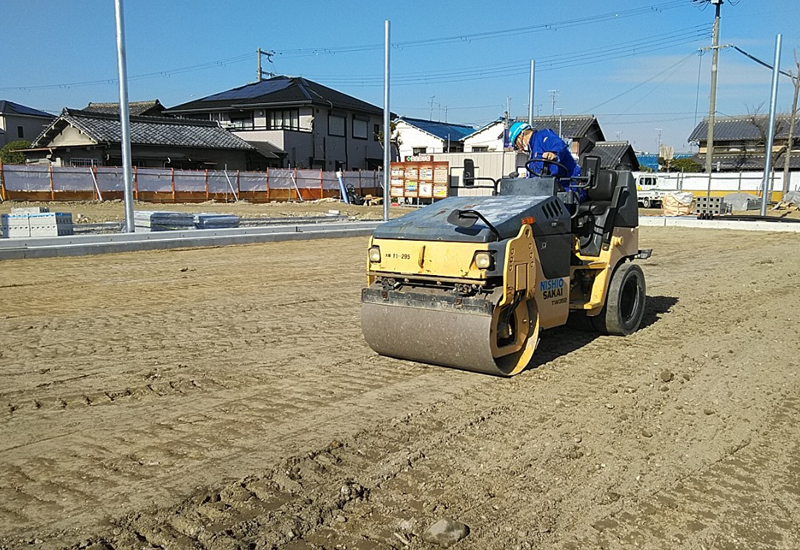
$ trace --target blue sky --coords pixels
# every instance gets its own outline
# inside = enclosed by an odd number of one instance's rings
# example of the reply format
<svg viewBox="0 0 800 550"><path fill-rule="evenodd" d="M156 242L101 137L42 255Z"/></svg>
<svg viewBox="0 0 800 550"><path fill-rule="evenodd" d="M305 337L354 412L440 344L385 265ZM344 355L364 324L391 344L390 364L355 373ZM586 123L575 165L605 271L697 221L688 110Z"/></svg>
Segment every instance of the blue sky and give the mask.
<svg viewBox="0 0 800 550"><path fill-rule="evenodd" d="M264 63L264 70L305 77L382 106L384 19L392 21L392 111L402 115L480 126L502 115L508 98L512 115L527 116L530 59L538 60L534 103L539 113L596 114L608 139L628 139L639 150L655 150L659 138L679 151L689 150L686 139L697 121L708 115L711 54L697 55L698 47L709 46L714 7L701 8L688 0L645 0L536 2L456 2L451 0L390 2L360 0L348 2L231 0L227 2L196 0L192 2L128 0L124 1L130 100L158 99L168 107L256 80L256 48L275 51L272 64ZM89 102L117 101L114 0L28 0L3 3L3 51L0 57L0 98L57 113L64 107L81 108ZM771 64L777 32L783 34L782 69L793 69L793 50L800 50L800 3L796 0L727 0L722 7L721 44L734 44ZM720 114L733 115L768 109L771 73L731 49L721 50L717 109ZM789 79L782 76L778 102L782 111L790 109L792 89ZM557 90L555 107L549 90Z"/></svg>

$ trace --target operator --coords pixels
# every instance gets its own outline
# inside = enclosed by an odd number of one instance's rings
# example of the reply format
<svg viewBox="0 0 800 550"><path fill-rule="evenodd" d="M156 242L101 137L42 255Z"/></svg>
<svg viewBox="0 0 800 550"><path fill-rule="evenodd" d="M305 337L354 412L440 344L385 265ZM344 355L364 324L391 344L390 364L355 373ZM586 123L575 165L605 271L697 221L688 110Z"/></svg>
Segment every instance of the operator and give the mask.
<svg viewBox="0 0 800 550"><path fill-rule="evenodd" d="M509 141L514 149L529 152L529 159L543 159L558 162L563 168L553 164L540 161L529 164L532 171L542 175L549 174L556 177L566 192L572 190L580 203L587 198L586 190L575 186L569 178L580 176L581 170L571 153L568 146L553 130L545 129L534 131L529 124L522 122L516 122L509 128ZM547 164L547 171L544 170Z"/></svg>

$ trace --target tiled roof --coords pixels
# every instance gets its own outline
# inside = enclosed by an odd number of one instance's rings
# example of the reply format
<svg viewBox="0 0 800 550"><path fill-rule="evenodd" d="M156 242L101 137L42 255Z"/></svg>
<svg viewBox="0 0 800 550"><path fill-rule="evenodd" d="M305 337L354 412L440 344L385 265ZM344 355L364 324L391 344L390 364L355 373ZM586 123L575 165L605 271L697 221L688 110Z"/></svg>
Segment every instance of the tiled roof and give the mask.
<svg viewBox="0 0 800 550"><path fill-rule="evenodd" d="M161 117L132 117L130 119L130 138L133 145L175 146L217 149L253 150L253 147L243 140L222 128L216 122L191 120ZM46 147L52 138L68 125L72 126L80 130L96 143L121 143L121 124L117 115L95 113L78 110L64 109L60 116L43 131L31 147Z"/></svg>
<svg viewBox="0 0 800 550"><path fill-rule="evenodd" d="M469 135L475 132L475 128L471 126L439 122L421 119L402 117L400 119L413 126L443 140L460 141Z"/></svg>
<svg viewBox="0 0 800 550"><path fill-rule="evenodd" d="M54 118L54 115L9 101L5 100L0 100L0 114L13 115L21 115Z"/></svg>
<svg viewBox="0 0 800 550"><path fill-rule="evenodd" d="M564 138L573 140L585 137L593 125L597 124L601 139L603 137L602 130L599 130L599 124L594 116L590 115L566 115L564 116L543 116L535 117L533 123L532 128L537 131L543 129L550 129L558 133L559 129L559 125L561 125L561 134ZM500 118L474 131L473 135L503 123L504 119ZM510 121L511 123L516 122L527 122L528 118L517 118ZM498 138L502 137L502 130Z"/></svg>
<svg viewBox="0 0 800 550"><path fill-rule="evenodd" d="M588 151L587 155L600 157L601 163L601 168L608 169L615 169L621 162L625 161L629 164L636 164L630 168L636 170L640 167L635 154L629 142L625 141L609 141L607 142L598 142Z"/></svg>
<svg viewBox="0 0 800 550"><path fill-rule="evenodd" d="M560 123L561 126L561 134L564 138L577 139L584 137L589 131L593 124L597 123L596 118L591 115L565 115L561 117L557 116L540 116L533 119L532 129L537 130L548 128L558 132ZM527 122L527 118L518 121Z"/></svg>
<svg viewBox="0 0 800 550"><path fill-rule="evenodd" d="M718 154L714 153L712 160L713 170L728 171L745 171L750 170L763 171L765 167L766 159L764 154L744 154L740 153L732 154ZM790 159L790 169L795 170L800 169L800 152L794 150ZM773 162L773 167L775 171L782 171L785 163L785 155L782 151ZM705 154L698 154L694 158L701 166L705 167Z"/></svg>
<svg viewBox="0 0 800 550"><path fill-rule="evenodd" d="M129 112L131 116L139 116L143 115L149 111L153 110L158 113L165 109L158 99L145 101L129 102ZM119 112L119 103L95 103L91 102L82 110L86 112L101 113L117 115Z"/></svg>
<svg viewBox="0 0 800 550"><path fill-rule="evenodd" d="M763 141L767 133L768 123L768 116L753 117L747 116L731 117L715 118L714 131L714 141L749 141L754 140ZM776 129L775 138L784 139L788 138L788 132L790 124L789 116L785 115L776 116ZM688 142L701 141L706 141L708 132L708 120L704 119L696 127L688 138Z"/></svg>
<svg viewBox="0 0 800 550"><path fill-rule="evenodd" d="M205 112L217 110L230 110L259 107L264 108L316 104L332 108L379 115L383 112L381 108L356 98L301 77L278 76L267 80L246 85L166 109L165 114L178 114L196 112Z"/></svg>

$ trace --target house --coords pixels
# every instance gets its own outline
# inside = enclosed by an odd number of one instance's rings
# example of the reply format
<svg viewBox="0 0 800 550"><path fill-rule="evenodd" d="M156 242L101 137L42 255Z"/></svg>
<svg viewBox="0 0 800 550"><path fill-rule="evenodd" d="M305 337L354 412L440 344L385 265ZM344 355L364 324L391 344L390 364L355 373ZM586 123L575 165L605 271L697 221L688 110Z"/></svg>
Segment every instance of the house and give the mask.
<svg viewBox="0 0 800 550"><path fill-rule="evenodd" d="M282 167L319 168L326 170L351 169L375 169L382 165L383 151L379 138L382 133L383 112L382 108L301 77L279 76L225 91L167 109L164 114L184 118L218 122L262 153L279 157Z"/></svg>
<svg viewBox="0 0 800 550"><path fill-rule="evenodd" d="M32 141L47 126L56 118L50 114L6 100L0 100L0 148L13 141L22 140Z"/></svg>
<svg viewBox="0 0 800 550"><path fill-rule="evenodd" d="M584 156L596 156L600 158L602 169L614 169L639 170L640 166L635 152L628 141L601 141L595 143L593 147L584 152Z"/></svg>
<svg viewBox="0 0 800 550"><path fill-rule="evenodd" d="M395 131L399 144L399 153L401 159L409 156L413 156L438 153L463 152L463 139L474 132L475 128L471 126L433 121L406 117L399 117L396 122Z"/></svg>
<svg viewBox="0 0 800 550"><path fill-rule="evenodd" d="M140 101L128 103L130 116L162 116L163 111L166 109L157 98L154 100ZM82 110L85 112L112 114L119 115L119 103L99 103L91 102Z"/></svg>
<svg viewBox="0 0 800 550"><path fill-rule="evenodd" d="M554 116L538 117L534 119L532 126L534 130L548 128L553 130L560 135L569 145L574 156L579 157L592 148L594 144L605 139L597 119L591 115L565 115L563 116ZM475 152L502 151L505 120L501 118L486 125L464 139L464 152ZM508 121L509 125L515 122L527 122L527 119L518 118Z"/></svg>
<svg viewBox="0 0 800 550"><path fill-rule="evenodd" d="M148 117L130 116L131 159L133 166L185 169L247 169L250 164L263 162L260 153L243 140L211 121L183 120L170 117ZM61 114L46 127L33 143L31 149L23 150L29 163L50 163L55 166L118 166L122 165L121 142L121 126L118 114L91 112L80 110L64 109Z"/></svg>
<svg viewBox="0 0 800 550"><path fill-rule="evenodd" d="M715 118L714 131L714 147L712 165L715 171L730 171L763 170L765 166L765 151L769 121L767 116L755 115ZM773 166L777 169L782 169L787 149L790 119L788 115L777 116L773 146ZM689 142L698 145L699 150L695 160L705 167L707 148L708 120L706 119L699 123L688 138ZM800 136L794 135L789 169L800 170ZM800 131L800 124L796 124L795 135Z"/></svg>

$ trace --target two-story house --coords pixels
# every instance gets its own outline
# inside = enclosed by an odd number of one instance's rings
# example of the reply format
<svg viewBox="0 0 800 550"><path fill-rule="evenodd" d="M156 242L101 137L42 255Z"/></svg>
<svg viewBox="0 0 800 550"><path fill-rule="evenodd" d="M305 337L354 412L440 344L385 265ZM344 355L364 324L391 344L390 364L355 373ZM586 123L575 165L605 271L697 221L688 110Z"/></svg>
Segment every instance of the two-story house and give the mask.
<svg viewBox="0 0 800 550"><path fill-rule="evenodd" d="M32 141L56 118L50 114L6 100L0 100L0 148L13 141L22 140Z"/></svg>
<svg viewBox="0 0 800 550"><path fill-rule="evenodd" d="M714 171L730 171L763 170L765 166L765 151L769 125L769 121L767 115L743 115L730 117L715 118L714 131L714 147L712 165ZM790 120L788 115L780 115L776 117L773 147L773 165L777 168L783 168L787 148ZM689 142L698 145L698 154L696 160L705 167L707 148L708 120L704 119L696 127L688 138ZM800 170L800 137L797 129L793 138L790 170Z"/></svg>
<svg viewBox="0 0 800 550"><path fill-rule="evenodd" d="M264 154L279 157L280 167L319 168L326 170L349 169L375 169L382 165L383 149L378 137L382 135L383 110L379 107L301 77L279 76L232 89L166 109L163 114L187 118L216 121ZM251 170L263 167L250 166Z"/></svg>

